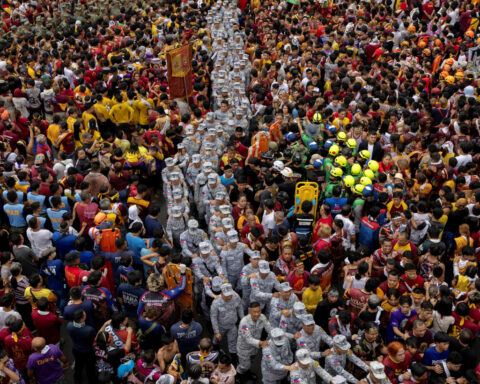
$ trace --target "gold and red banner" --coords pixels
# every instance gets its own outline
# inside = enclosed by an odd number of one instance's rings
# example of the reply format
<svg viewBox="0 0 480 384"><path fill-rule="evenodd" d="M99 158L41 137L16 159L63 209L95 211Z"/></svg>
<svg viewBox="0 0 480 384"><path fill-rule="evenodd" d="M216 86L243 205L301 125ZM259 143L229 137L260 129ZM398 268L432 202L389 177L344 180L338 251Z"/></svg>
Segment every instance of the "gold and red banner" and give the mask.
<svg viewBox="0 0 480 384"><path fill-rule="evenodd" d="M191 96L193 91L192 78L192 69L191 65L192 59L192 47L190 43L181 47L170 50L167 54L167 71L170 94L170 98L187 98Z"/></svg>

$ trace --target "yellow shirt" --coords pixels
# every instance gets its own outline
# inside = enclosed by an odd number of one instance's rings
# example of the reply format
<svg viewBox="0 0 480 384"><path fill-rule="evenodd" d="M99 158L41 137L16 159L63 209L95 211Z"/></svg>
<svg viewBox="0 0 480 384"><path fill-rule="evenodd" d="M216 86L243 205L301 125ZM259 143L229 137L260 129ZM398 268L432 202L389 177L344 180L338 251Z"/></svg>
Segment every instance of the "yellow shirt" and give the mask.
<svg viewBox="0 0 480 384"><path fill-rule="evenodd" d="M116 105L111 108L110 113L110 118L112 122L120 124L129 123L131 122L133 117L134 111L130 105L128 103L124 102Z"/></svg>
<svg viewBox="0 0 480 384"><path fill-rule="evenodd" d="M47 136L51 143L54 144L57 140L60 134L60 126L57 124L50 124L47 130Z"/></svg>
<svg viewBox="0 0 480 384"><path fill-rule="evenodd" d="M132 105L133 108L135 112L135 116L134 120L139 123L137 124L144 125L148 125L148 110L154 108L154 103L152 99L144 99L146 100L138 99L140 100L135 100Z"/></svg>
<svg viewBox="0 0 480 384"><path fill-rule="evenodd" d="M311 314L314 314L316 308L318 303L323 300L323 293L321 288L320 287L315 291L313 291L309 286L304 292L302 296L302 301L305 305L307 312Z"/></svg>
<svg viewBox="0 0 480 384"><path fill-rule="evenodd" d="M96 103L95 105L94 103L94 107L97 112L102 115L105 120L109 119L109 112L106 106L100 103Z"/></svg>
<svg viewBox="0 0 480 384"><path fill-rule="evenodd" d="M90 113L86 112L83 112L82 117L84 126L84 130L88 130L89 128L89 121L93 119L96 121L96 119L94 115Z"/></svg>
<svg viewBox="0 0 480 384"><path fill-rule="evenodd" d="M39 290L34 290L32 296L32 291L31 286L30 286L26 288L24 292L24 296L31 302L35 309L36 307L36 302L39 298L44 297L50 302L56 302L57 300L56 296L55 295L52 290L45 288L43 288ZM34 301L33 297L34 295L35 299Z"/></svg>

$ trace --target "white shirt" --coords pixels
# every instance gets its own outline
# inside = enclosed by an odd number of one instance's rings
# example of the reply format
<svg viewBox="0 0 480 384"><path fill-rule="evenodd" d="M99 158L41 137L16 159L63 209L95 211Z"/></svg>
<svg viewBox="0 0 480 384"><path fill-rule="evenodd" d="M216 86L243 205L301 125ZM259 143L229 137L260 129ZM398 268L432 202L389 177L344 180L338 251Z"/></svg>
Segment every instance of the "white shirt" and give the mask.
<svg viewBox="0 0 480 384"><path fill-rule="evenodd" d="M262 218L262 220L261 224L263 227L266 235L268 235L269 230L273 230L274 226L275 227L274 213L273 209L272 212L268 214L265 213Z"/></svg>
<svg viewBox="0 0 480 384"><path fill-rule="evenodd" d="M53 246L51 240L53 233L48 230L44 229L40 229L38 232L34 232L31 228L27 228L27 236L31 244L32 249L39 258L41 255L42 251Z"/></svg>

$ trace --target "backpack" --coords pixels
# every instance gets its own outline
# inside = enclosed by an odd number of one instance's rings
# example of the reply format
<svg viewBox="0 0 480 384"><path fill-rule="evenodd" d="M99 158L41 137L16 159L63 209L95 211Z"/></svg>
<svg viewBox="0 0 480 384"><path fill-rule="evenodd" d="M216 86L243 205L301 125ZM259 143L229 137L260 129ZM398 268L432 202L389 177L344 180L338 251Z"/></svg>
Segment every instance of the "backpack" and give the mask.
<svg viewBox="0 0 480 384"><path fill-rule="evenodd" d="M102 238L100 241L100 249L105 252L116 252L117 250L115 243L116 239L120 238L120 232L118 228L113 228L115 229L107 229L100 231L99 230L96 234L97 237L100 233L102 234Z"/></svg>
<svg viewBox="0 0 480 384"><path fill-rule="evenodd" d="M111 312L106 299L106 295L104 291L100 288L94 287L88 287L83 290L82 294L85 300L92 300L93 308L92 314L95 320L102 323L108 320L110 316L110 312Z"/></svg>

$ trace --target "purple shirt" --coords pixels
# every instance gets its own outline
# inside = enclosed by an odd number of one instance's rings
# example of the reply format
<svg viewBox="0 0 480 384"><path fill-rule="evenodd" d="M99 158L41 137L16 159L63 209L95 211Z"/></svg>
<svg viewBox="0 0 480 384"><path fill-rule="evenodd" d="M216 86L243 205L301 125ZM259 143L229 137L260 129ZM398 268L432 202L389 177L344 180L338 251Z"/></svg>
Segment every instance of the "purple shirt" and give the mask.
<svg viewBox="0 0 480 384"><path fill-rule="evenodd" d="M62 357L63 355L59 348L52 344L48 344L48 350L44 353L33 352L29 357L27 365L27 369L34 371L38 384L48 384L53 383L61 377L63 373L62 366L58 359Z"/></svg>
<svg viewBox="0 0 480 384"><path fill-rule="evenodd" d="M395 327L399 328L403 333L406 323L410 317L416 315L416 311L412 309L408 315L404 315L400 308L395 311L391 313L390 323L387 329L387 344L398 339L393 330L394 326Z"/></svg>

